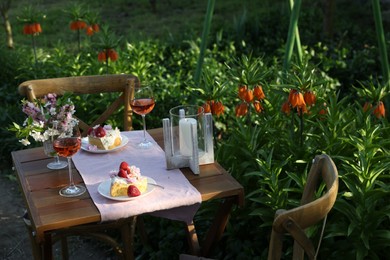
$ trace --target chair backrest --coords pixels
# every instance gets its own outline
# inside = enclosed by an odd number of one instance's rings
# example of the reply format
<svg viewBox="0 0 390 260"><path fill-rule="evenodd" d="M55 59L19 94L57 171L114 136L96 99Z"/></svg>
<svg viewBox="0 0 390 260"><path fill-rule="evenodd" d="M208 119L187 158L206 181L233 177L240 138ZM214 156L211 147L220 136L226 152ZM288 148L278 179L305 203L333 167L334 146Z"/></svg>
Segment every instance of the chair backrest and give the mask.
<svg viewBox="0 0 390 260"><path fill-rule="evenodd" d="M305 234L304 229L316 224L327 217L328 212L332 209L336 199L338 191L338 171L332 159L327 155L323 154L315 157L308 175L307 183L304 189L301 201L301 206L288 210L277 210L273 224L268 255L268 259L280 259L282 254L283 234L289 233L294 240L294 246L293 259L303 259L305 251L310 259L315 259L315 250L312 242ZM326 185L327 192L315 200L314 195L322 179Z"/></svg>
<svg viewBox="0 0 390 260"><path fill-rule="evenodd" d="M127 131L132 130L132 110L130 106L130 100L134 94L134 88L140 87L140 82L137 76L125 74L117 74L113 75L78 76L72 77L41 79L25 81L19 85L19 94L26 96L30 102L43 97L49 93L55 93L60 96L66 93L70 93L78 95L88 94L109 93L116 92L120 93L119 97L110 104L107 104L106 110L93 122L87 123L79 118L79 125L84 136L85 136L89 128L98 124L102 124L115 112L123 106L124 106L124 110L123 131Z"/></svg>

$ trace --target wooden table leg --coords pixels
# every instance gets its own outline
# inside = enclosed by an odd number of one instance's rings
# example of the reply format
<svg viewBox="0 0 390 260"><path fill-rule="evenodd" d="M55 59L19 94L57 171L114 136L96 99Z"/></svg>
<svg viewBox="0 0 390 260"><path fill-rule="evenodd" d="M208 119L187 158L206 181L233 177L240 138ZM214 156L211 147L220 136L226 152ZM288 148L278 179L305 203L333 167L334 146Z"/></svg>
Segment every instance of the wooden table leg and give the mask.
<svg viewBox="0 0 390 260"><path fill-rule="evenodd" d="M62 259L69 259L68 245L67 240L67 238L64 234L63 237L62 235L60 239L61 241L61 247L62 255Z"/></svg>
<svg viewBox="0 0 390 260"><path fill-rule="evenodd" d="M121 228L121 233L123 245L123 249L124 259L129 260L133 260L134 258L133 245L136 222L138 218L134 216L129 219L129 220L128 222L127 220Z"/></svg>
<svg viewBox="0 0 390 260"><path fill-rule="evenodd" d="M236 202L236 197L231 197L223 200L220 205L218 209L215 217L212 224L209 229L206 236L205 240L202 244L201 253L202 256L209 256L210 252L213 247L220 239L224 231L229 219L230 214L232 207Z"/></svg>
<svg viewBox="0 0 390 260"><path fill-rule="evenodd" d="M52 236L50 232L48 232L44 234L43 251L43 259L47 260L48 259L53 259L52 250Z"/></svg>
<svg viewBox="0 0 390 260"><path fill-rule="evenodd" d="M34 258L34 260L40 260L43 258L42 253L42 249L41 244L38 243L35 236L34 232L32 229L31 224L26 224L26 226L29 236L32 249L32 253Z"/></svg>
<svg viewBox="0 0 390 260"><path fill-rule="evenodd" d="M188 243L190 251L191 254L194 255L200 256L201 252L200 248L196 231L195 226L193 222L190 222L192 223L186 225L186 231Z"/></svg>

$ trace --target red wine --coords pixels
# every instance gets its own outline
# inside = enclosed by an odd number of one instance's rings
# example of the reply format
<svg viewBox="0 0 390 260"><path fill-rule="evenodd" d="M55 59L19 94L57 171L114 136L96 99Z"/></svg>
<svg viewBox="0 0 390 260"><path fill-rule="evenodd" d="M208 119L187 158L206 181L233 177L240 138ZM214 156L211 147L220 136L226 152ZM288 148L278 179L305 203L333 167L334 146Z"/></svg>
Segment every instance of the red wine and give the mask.
<svg viewBox="0 0 390 260"><path fill-rule="evenodd" d="M130 105L131 105L133 111L138 114L141 115L145 115L151 112L153 109L155 105L155 102L153 98L139 98L141 99L136 99L132 100Z"/></svg>
<svg viewBox="0 0 390 260"><path fill-rule="evenodd" d="M72 137L68 138L63 138L54 140L53 145L54 148L57 152L59 156L65 157L69 157L73 155L78 152L81 146L81 139L76 137Z"/></svg>

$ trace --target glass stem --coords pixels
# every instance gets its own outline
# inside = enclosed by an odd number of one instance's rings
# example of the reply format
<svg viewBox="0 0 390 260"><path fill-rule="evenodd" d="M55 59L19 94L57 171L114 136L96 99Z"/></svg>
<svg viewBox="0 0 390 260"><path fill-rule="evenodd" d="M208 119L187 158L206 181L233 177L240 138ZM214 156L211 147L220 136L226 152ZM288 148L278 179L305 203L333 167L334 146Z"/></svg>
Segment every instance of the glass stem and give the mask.
<svg viewBox="0 0 390 260"><path fill-rule="evenodd" d="M144 136L144 142L146 142L146 128L145 115L142 115L143 122Z"/></svg>
<svg viewBox="0 0 390 260"><path fill-rule="evenodd" d="M60 163L59 158L59 156L57 155L54 156L55 164L59 164Z"/></svg>
<svg viewBox="0 0 390 260"><path fill-rule="evenodd" d="M74 187L74 182L72 173L71 164L71 157L67 157L68 163L69 178L69 182L71 187Z"/></svg>

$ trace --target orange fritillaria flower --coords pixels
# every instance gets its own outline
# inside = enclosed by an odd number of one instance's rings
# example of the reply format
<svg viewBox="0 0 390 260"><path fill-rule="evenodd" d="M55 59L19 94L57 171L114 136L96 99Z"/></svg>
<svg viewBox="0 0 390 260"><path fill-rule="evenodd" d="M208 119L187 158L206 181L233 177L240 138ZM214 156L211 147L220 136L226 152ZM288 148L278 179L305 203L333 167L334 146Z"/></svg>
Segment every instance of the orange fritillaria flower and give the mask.
<svg viewBox="0 0 390 260"><path fill-rule="evenodd" d="M91 26L87 26L86 30L86 34L89 36L92 36L94 33L93 27Z"/></svg>
<svg viewBox="0 0 390 260"><path fill-rule="evenodd" d="M264 93L261 85L256 85L258 86L255 86L253 91L254 93L254 95L257 100L261 100L265 99L265 95Z"/></svg>
<svg viewBox="0 0 390 260"><path fill-rule="evenodd" d="M235 109L235 114L238 118L238 116L242 116L246 115L248 111L248 107L247 103L243 102L239 104L238 104Z"/></svg>
<svg viewBox="0 0 390 260"><path fill-rule="evenodd" d="M96 33L100 31L100 28L98 24L92 24L93 31Z"/></svg>
<svg viewBox="0 0 390 260"><path fill-rule="evenodd" d="M25 24L23 28L23 33L27 35L32 34L34 33L32 33L32 29L30 25L31 24Z"/></svg>
<svg viewBox="0 0 390 260"><path fill-rule="evenodd" d="M34 34L37 34L42 32L41 26L40 23L36 23L32 24L32 26Z"/></svg>
<svg viewBox="0 0 390 260"><path fill-rule="evenodd" d="M381 101L379 101L373 112L375 116L379 119L383 117L385 117L385 107L383 102Z"/></svg>
<svg viewBox="0 0 390 260"><path fill-rule="evenodd" d="M207 102L202 105L202 106L204 110L204 113L211 113L211 107L209 101L205 101Z"/></svg>
<svg viewBox="0 0 390 260"><path fill-rule="evenodd" d="M326 115L327 113L327 112L326 108L322 108L318 113L320 115Z"/></svg>
<svg viewBox="0 0 390 260"><path fill-rule="evenodd" d="M109 49L108 51L108 55L111 61L113 61L113 62L117 60L118 58L119 57L117 52L113 49Z"/></svg>
<svg viewBox="0 0 390 260"><path fill-rule="evenodd" d="M291 89L289 93L288 100L288 101L292 106L292 103L293 95L298 91L295 89Z"/></svg>
<svg viewBox="0 0 390 260"><path fill-rule="evenodd" d="M289 100L285 101L282 105L281 111L287 115L290 115L291 109L289 101L287 101Z"/></svg>
<svg viewBox="0 0 390 260"><path fill-rule="evenodd" d="M32 35L38 34L42 32L42 29L40 24L38 23L35 23L31 24L25 24L23 28L23 33L29 35L31 34Z"/></svg>
<svg viewBox="0 0 390 260"><path fill-rule="evenodd" d="M85 29L87 26L86 22L79 20L78 22L77 20L78 26L78 28L81 29Z"/></svg>
<svg viewBox="0 0 390 260"><path fill-rule="evenodd" d="M297 97L297 107L302 108L304 105L306 108L306 104L302 93L300 92L299 92L295 94Z"/></svg>
<svg viewBox="0 0 390 260"><path fill-rule="evenodd" d="M85 29L87 26L86 22L79 20L75 20L77 21L72 21L70 25L70 29L73 30L78 30Z"/></svg>
<svg viewBox="0 0 390 260"><path fill-rule="evenodd" d="M324 120L326 115L327 115L328 111L327 113L327 104L325 103L323 103L322 107L319 111L318 113L320 120Z"/></svg>
<svg viewBox="0 0 390 260"><path fill-rule="evenodd" d="M327 114L329 112L325 109L327 108L325 108L321 109L319 112L318 110L318 114L322 115L323 116Z"/></svg>
<svg viewBox="0 0 390 260"><path fill-rule="evenodd" d="M72 21L70 25L70 29L73 30L78 30L78 26L77 21Z"/></svg>
<svg viewBox="0 0 390 260"><path fill-rule="evenodd" d="M323 116L327 114L327 112L326 108L322 108L318 113L319 115Z"/></svg>
<svg viewBox="0 0 390 260"><path fill-rule="evenodd" d="M107 58L106 55L106 51L104 50L100 52L99 51L98 57L98 61L101 62L105 62Z"/></svg>
<svg viewBox="0 0 390 260"><path fill-rule="evenodd" d="M293 108L298 107L300 108L306 105L305 100L304 102L304 98L302 94L302 93L296 91L296 92L291 95L291 99L289 99L289 101Z"/></svg>
<svg viewBox="0 0 390 260"><path fill-rule="evenodd" d="M241 100L245 100L245 98L247 90L247 86L243 85L241 85L240 87L239 85L238 91L238 95Z"/></svg>
<svg viewBox="0 0 390 260"><path fill-rule="evenodd" d="M310 106L314 105L316 102L316 98L315 94L311 91L307 91L306 93L305 91L303 98L304 96L304 100L307 105Z"/></svg>
<svg viewBox="0 0 390 260"><path fill-rule="evenodd" d="M308 113L306 106L307 105L302 105L304 106L297 106L297 109L298 115L302 115L306 113Z"/></svg>
<svg viewBox="0 0 390 260"><path fill-rule="evenodd" d="M98 24L91 24L93 25L88 25L86 28L86 34L89 36L91 36L96 33L100 31L100 28Z"/></svg>
<svg viewBox="0 0 390 260"><path fill-rule="evenodd" d="M264 109L264 108L261 103L260 101L256 100L255 102L254 100L253 106L255 110L257 113L261 113Z"/></svg>
<svg viewBox="0 0 390 260"><path fill-rule="evenodd" d="M372 109L372 103L371 103L367 101L367 103L366 101L363 107L363 111L366 112Z"/></svg>
<svg viewBox="0 0 390 260"><path fill-rule="evenodd" d="M31 27L30 31L31 29L32 34L36 34L38 32L36 31L37 29L35 26L35 24L30 24L30 29Z"/></svg>
<svg viewBox="0 0 390 260"><path fill-rule="evenodd" d="M254 97L253 90L247 89L245 94L244 99L247 103L251 103L253 101Z"/></svg>
<svg viewBox="0 0 390 260"><path fill-rule="evenodd" d="M225 108L223 104L221 103L223 102L217 101L215 102L213 102L211 106L211 110L212 114L213 114L217 116L218 116L224 113Z"/></svg>

